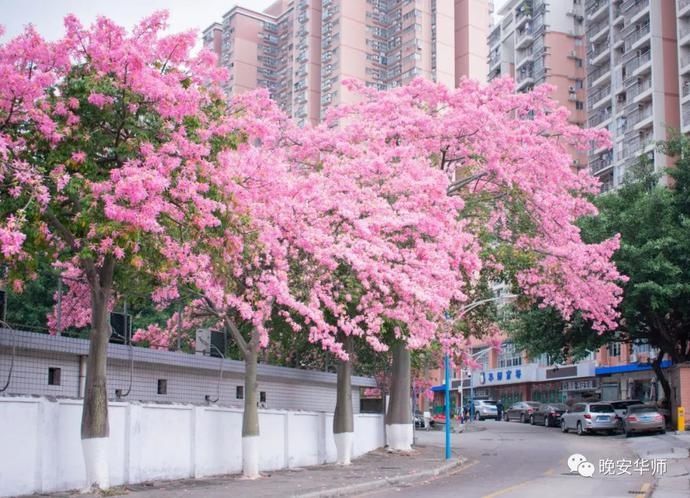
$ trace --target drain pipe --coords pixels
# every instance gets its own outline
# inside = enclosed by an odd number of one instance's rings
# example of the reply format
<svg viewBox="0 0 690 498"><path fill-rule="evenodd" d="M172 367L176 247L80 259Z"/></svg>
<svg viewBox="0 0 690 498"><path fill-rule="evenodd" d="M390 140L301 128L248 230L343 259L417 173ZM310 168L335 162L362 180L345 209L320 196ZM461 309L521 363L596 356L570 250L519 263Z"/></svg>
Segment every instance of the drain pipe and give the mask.
<svg viewBox="0 0 690 498"><path fill-rule="evenodd" d="M77 392L78 398L83 399L85 390L86 370L86 366L87 362L86 361L87 357L83 355L79 355L79 362L78 385L78 394Z"/></svg>

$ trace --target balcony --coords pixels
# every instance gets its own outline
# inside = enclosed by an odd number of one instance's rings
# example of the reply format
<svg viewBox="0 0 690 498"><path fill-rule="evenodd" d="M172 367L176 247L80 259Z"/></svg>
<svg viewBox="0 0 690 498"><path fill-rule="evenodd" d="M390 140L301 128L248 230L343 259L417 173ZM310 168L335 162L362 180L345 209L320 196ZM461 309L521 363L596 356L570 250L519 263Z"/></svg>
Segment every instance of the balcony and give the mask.
<svg viewBox="0 0 690 498"><path fill-rule="evenodd" d="M588 21L592 21L596 20L603 15L607 11L610 4L610 0L595 0L586 4L585 11Z"/></svg>
<svg viewBox="0 0 690 498"><path fill-rule="evenodd" d="M687 45L689 40L685 39L690 35L690 22L686 22L680 21L678 24L678 39L679 45Z"/></svg>
<svg viewBox="0 0 690 498"><path fill-rule="evenodd" d="M637 136L630 140L626 140L624 144L623 151L623 157L626 158L636 155L654 143L653 137L651 135L647 135L643 137Z"/></svg>
<svg viewBox="0 0 690 498"><path fill-rule="evenodd" d="M610 64L605 64L598 67L592 71L590 73L588 77L588 85L590 88L596 86L598 80L605 76L605 75L610 73Z"/></svg>
<svg viewBox="0 0 690 498"><path fill-rule="evenodd" d="M677 7L678 17L685 17L690 15L690 0L678 0Z"/></svg>
<svg viewBox="0 0 690 498"><path fill-rule="evenodd" d="M593 42L609 29L609 22L607 18L606 18L594 23L588 27L586 33L588 38L590 42Z"/></svg>
<svg viewBox="0 0 690 498"><path fill-rule="evenodd" d="M606 85L595 89L591 89L588 96L588 108L591 109L598 107L597 103L598 104L608 97L609 99L611 96L611 84Z"/></svg>
<svg viewBox="0 0 690 498"><path fill-rule="evenodd" d="M625 45L625 51L629 50L639 41L646 37L650 34L650 25L648 21L646 24L642 26L629 35L625 37L624 41Z"/></svg>
<svg viewBox="0 0 690 498"><path fill-rule="evenodd" d="M532 0L526 0L516 9L515 18L515 27L516 29L523 25L526 22L530 21L532 17Z"/></svg>
<svg viewBox="0 0 690 498"><path fill-rule="evenodd" d="M686 128L690 126L690 102L685 102L682 106L682 123L681 123L683 131L686 131Z"/></svg>
<svg viewBox="0 0 690 498"><path fill-rule="evenodd" d="M611 153L602 156L597 158L591 161L590 162L590 170L593 175L596 175L602 172L612 166L612 162L613 162Z"/></svg>
<svg viewBox="0 0 690 498"><path fill-rule="evenodd" d="M627 94L629 101L634 102L637 97L644 93L652 88L652 82L651 78L647 78L641 81L640 81L628 88Z"/></svg>
<svg viewBox="0 0 690 498"><path fill-rule="evenodd" d="M592 64L596 64L598 60L597 60L599 56L605 53L609 53L610 49L610 44L606 41L595 45L588 51L589 63Z"/></svg>
<svg viewBox="0 0 690 498"><path fill-rule="evenodd" d="M638 69L646 64L651 61L651 50L646 52L641 55L634 58L628 62L623 66L626 77L632 76Z"/></svg>
<svg viewBox="0 0 690 498"><path fill-rule="evenodd" d="M689 96L690 96L690 80L684 80L681 85L681 93L682 99L684 99Z"/></svg>
<svg viewBox="0 0 690 498"><path fill-rule="evenodd" d="M497 25L491 32L488 38L488 43L489 47L492 47L500 42L501 36L501 32L500 25Z"/></svg>
<svg viewBox="0 0 690 498"><path fill-rule="evenodd" d="M516 38L516 48L518 49L523 48L533 41L534 35L531 27L527 23L527 26L521 31L517 31Z"/></svg>
<svg viewBox="0 0 690 498"><path fill-rule="evenodd" d="M533 54L533 49L534 48L530 47L525 50L518 51L515 68L518 68L524 63L532 60Z"/></svg>
<svg viewBox="0 0 690 498"><path fill-rule="evenodd" d="M649 9L649 0L628 0L622 4L621 10L628 20L628 22L632 22L637 15L644 10Z"/></svg>
<svg viewBox="0 0 690 498"><path fill-rule="evenodd" d="M589 117L589 127L595 127L599 126L599 125L612 117L611 106L604 109Z"/></svg>
<svg viewBox="0 0 690 498"><path fill-rule="evenodd" d="M645 107L636 109L628 115L628 122L632 125L637 128L638 127L642 128L646 121L653 117L653 105L648 105Z"/></svg>

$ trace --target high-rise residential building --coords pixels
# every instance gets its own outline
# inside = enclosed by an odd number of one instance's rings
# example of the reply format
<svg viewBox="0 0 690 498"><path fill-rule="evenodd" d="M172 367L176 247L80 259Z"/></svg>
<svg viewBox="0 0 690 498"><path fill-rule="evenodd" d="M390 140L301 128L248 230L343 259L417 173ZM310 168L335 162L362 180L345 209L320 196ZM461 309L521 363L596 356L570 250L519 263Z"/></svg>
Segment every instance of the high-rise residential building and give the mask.
<svg viewBox="0 0 690 498"><path fill-rule="evenodd" d="M547 83L554 86L553 98L570 110L570 122L584 127L586 120L584 79L585 81L584 10L581 0L510 0L498 11L498 21L491 29L488 39L489 54L488 58L489 80L503 76L510 76L515 79L518 91L528 91L540 84ZM587 159L586 154L574 153L573 159L575 167L584 167Z"/></svg>
<svg viewBox="0 0 690 498"><path fill-rule="evenodd" d="M600 178L604 189L614 188L621 184L628 169L646 154L658 172L670 165L670 159L654 149L655 142L666 139L669 129L679 128L680 108L678 89L678 58L675 2L666 0L585 0L587 58L588 126L608 129L611 133L613 146L592 151L589 158L591 172ZM687 1L679 0L679 7L686 12ZM687 33L687 25L681 22L681 33ZM683 62L687 56L683 49L681 56Z"/></svg>
<svg viewBox="0 0 690 498"><path fill-rule="evenodd" d="M204 45L218 53L220 64L228 69L230 74L227 91L231 94L265 86L283 109L300 123L318 122L329 106L355 99L341 83L343 79L356 78L375 88L385 89L403 85L419 75L453 87L463 75L484 81L486 74L486 32L489 26L490 6L489 0L279 0L261 13L236 6L223 16L222 23L215 23L204 30Z"/></svg>
<svg viewBox="0 0 690 498"><path fill-rule="evenodd" d="M680 117L680 126L683 133L690 133L690 0L677 0L677 29L678 63L680 98L680 104L681 108Z"/></svg>

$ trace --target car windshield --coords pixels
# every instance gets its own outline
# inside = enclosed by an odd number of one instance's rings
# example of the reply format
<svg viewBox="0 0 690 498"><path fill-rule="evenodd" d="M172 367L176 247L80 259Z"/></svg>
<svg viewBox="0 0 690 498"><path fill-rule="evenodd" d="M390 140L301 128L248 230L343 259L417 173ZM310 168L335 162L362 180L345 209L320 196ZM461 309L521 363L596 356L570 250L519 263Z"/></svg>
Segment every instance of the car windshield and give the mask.
<svg viewBox="0 0 690 498"><path fill-rule="evenodd" d="M602 405L590 405L590 412L597 413L610 413L614 412L614 410L612 406L608 404L604 404Z"/></svg>
<svg viewBox="0 0 690 498"><path fill-rule="evenodd" d="M631 406L628 411L628 413L655 413L657 412L656 408L649 406Z"/></svg>
<svg viewBox="0 0 690 498"><path fill-rule="evenodd" d="M548 406L551 407L549 408L559 411L565 411L567 410L567 406L563 404L553 404Z"/></svg>
<svg viewBox="0 0 690 498"><path fill-rule="evenodd" d="M538 402L526 402L527 405L531 407L538 407L542 404Z"/></svg>
<svg viewBox="0 0 690 498"><path fill-rule="evenodd" d="M490 405L496 405L497 403L496 401L492 400L483 400L479 403Z"/></svg>

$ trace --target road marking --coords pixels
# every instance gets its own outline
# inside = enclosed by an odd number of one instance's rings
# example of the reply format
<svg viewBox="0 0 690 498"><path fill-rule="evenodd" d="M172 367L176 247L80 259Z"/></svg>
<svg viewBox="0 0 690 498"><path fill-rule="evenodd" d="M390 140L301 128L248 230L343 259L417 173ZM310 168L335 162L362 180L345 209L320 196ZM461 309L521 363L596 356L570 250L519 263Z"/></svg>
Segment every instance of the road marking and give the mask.
<svg viewBox="0 0 690 498"><path fill-rule="evenodd" d="M535 480L528 480L499 490L487 495L485 495L481 498L494 498L498 496L502 495L520 488L528 484L533 482Z"/></svg>
<svg viewBox="0 0 690 498"><path fill-rule="evenodd" d="M640 491L641 492L636 495L636 498L645 498L651 486L650 482L645 482L642 486Z"/></svg>

